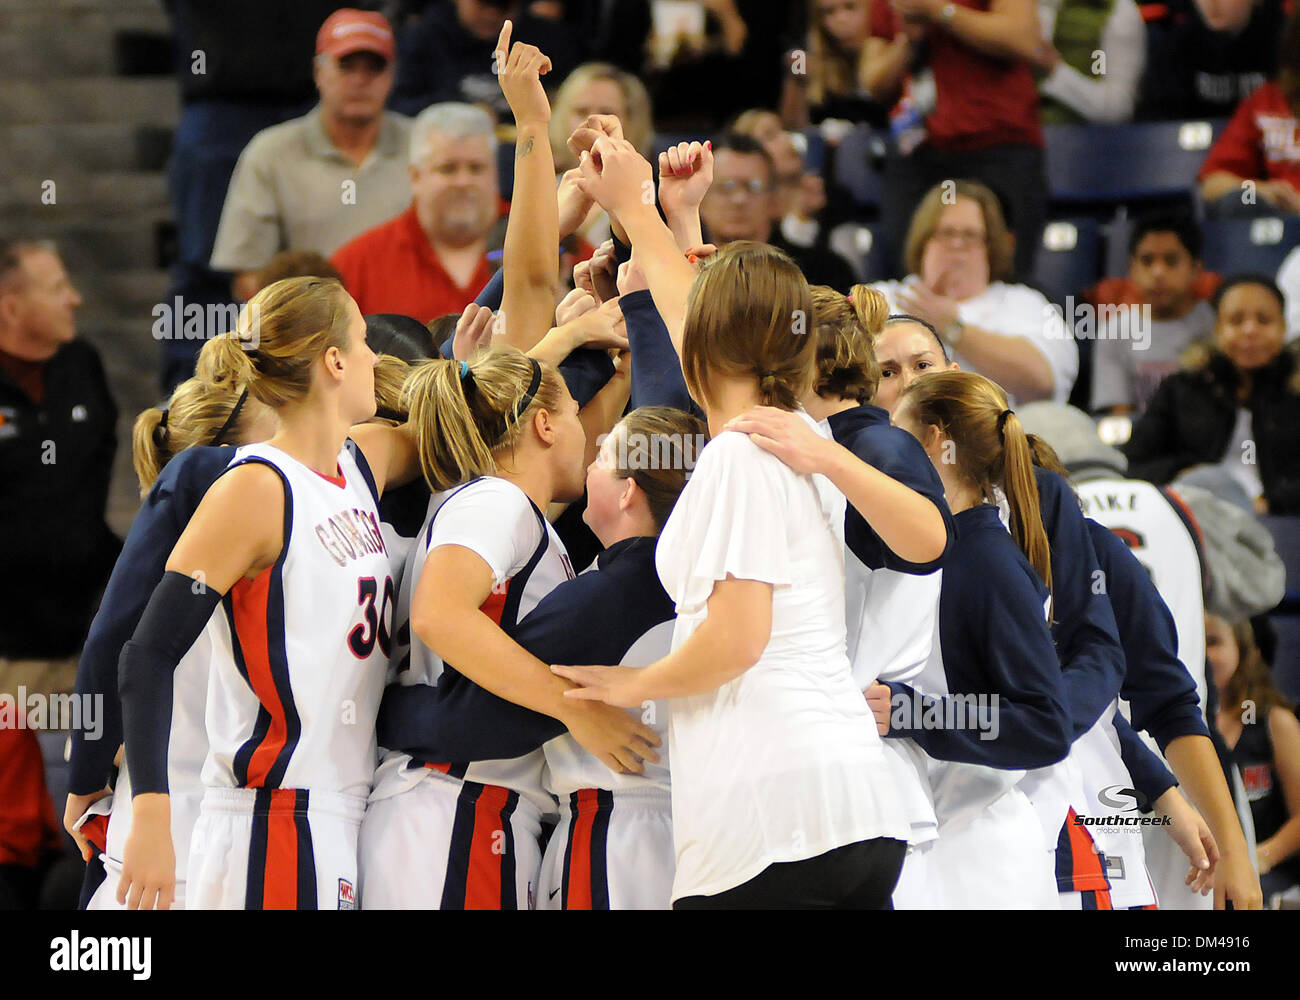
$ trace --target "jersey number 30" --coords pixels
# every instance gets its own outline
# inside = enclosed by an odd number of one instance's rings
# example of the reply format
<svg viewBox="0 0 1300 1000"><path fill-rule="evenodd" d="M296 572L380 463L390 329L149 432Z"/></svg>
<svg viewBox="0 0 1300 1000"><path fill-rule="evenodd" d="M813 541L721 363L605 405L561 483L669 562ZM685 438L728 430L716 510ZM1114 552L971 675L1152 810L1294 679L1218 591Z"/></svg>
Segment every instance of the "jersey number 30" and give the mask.
<svg viewBox="0 0 1300 1000"><path fill-rule="evenodd" d="M391 625L394 603L394 589L391 579L386 576L381 599L375 577L358 578L358 602L363 607L364 622L355 626L348 634L348 646L355 656L362 659L368 658L373 652L377 643L383 655L389 657L391 650ZM377 598L380 604L376 608Z"/></svg>

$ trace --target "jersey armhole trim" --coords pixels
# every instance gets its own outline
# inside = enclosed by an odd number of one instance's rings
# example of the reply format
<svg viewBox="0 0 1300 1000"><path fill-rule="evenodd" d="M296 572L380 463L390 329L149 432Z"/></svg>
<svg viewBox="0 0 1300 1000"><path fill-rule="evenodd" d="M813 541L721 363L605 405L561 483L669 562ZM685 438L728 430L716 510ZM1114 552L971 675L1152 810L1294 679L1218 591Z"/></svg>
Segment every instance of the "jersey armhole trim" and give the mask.
<svg viewBox="0 0 1300 1000"><path fill-rule="evenodd" d="M280 479L284 493L284 509L282 529L282 546L272 566L281 571L288 554L292 535L293 507L291 486L284 472L272 462L260 456L247 456L234 462L223 471L222 476L240 466L252 463L262 464L275 472Z"/></svg>
<svg viewBox="0 0 1300 1000"><path fill-rule="evenodd" d="M380 502L380 494L371 468L361 448L350 436L345 442L345 448L354 460L368 488L377 507Z"/></svg>

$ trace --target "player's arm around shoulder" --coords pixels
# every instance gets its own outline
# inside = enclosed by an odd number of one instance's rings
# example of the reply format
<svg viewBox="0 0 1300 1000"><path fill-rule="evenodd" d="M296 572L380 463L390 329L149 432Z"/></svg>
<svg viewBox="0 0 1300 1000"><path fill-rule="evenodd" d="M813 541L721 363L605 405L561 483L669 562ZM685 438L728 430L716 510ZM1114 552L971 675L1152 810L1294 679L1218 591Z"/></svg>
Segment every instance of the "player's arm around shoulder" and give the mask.
<svg viewBox="0 0 1300 1000"><path fill-rule="evenodd" d="M166 570L186 574L224 595L242 577L252 578L276 561L284 544L285 487L278 472L264 463L251 462L231 470L219 478L207 492L168 558Z"/></svg>

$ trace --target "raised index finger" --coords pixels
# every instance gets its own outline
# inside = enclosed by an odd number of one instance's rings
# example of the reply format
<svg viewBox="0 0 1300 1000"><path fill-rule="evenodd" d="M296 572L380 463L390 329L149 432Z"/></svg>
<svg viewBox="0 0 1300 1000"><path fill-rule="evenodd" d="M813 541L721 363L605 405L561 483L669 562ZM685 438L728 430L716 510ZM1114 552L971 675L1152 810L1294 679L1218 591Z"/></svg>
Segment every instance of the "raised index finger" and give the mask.
<svg viewBox="0 0 1300 1000"><path fill-rule="evenodd" d="M512 31L512 23L508 18L503 25L496 45L496 49L499 54L498 61L498 68L503 71L509 50Z"/></svg>

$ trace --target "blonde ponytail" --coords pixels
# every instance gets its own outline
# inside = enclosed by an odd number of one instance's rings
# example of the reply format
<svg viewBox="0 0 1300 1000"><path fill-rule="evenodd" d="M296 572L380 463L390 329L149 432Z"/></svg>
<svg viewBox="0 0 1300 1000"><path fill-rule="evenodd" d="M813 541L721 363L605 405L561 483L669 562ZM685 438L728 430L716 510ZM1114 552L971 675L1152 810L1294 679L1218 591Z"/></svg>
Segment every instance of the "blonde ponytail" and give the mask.
<svg viewBox="0 0 1300 1000"><path fill-rule="evenodd" d="M503 348L478 355L473 363L433 360L413 365L403 387L402 400L417 437L417 449L426 480L433 491L441 491L472 478L496 472L496 454L518 444L529 415L539 408L555 411L567 394L560 376L552 366L533 360L515 349Z"/></svg>

